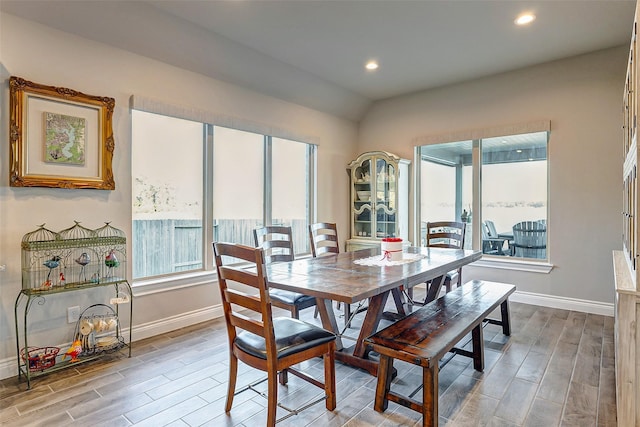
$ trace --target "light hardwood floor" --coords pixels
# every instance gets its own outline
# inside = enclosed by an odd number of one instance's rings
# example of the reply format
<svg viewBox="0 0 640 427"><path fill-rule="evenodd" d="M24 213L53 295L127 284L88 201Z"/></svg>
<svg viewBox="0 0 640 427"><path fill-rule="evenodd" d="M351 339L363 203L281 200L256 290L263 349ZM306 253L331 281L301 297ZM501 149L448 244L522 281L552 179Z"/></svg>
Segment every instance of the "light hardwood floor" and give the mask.
<svg viewBox="0 0 640 427"><path fill-rule="evenodd" d="M263 426L266 418L265 399L249 390L235 397L233 409L229 415L224 413L227 380L228 348L224 320L220 319L134 343L132 357L115 356L111 359L82 365L35 379L29 392L16 377L0 381L0 426L126 426L130 425L159 426ZM474 371L470 360L456 355L440 372L439 406L440 426L598 426L616 426L613 330L613 318L515 303L511 303L513 332L511 337L504 337L499 327L488 325L484 330L486 365L483 373ZM383 415L372 410L376 379L365 372L337 363L336 370L338 404L334 412L327 411L321 403L283 421L277 426L421 426L421 415L392 403ZM290 375L288 386L279 386L279 400L290 407L296 407L314 399L322 391ZM422 375L416 366L396 362L398 375L391 387L409 392L419 384ZM240 387L265 375L241 364L238 382ZM306 363L305 370L322 378L322 363L320 359ZM303 310L303 319L313 321L313 309Z"/></svg>

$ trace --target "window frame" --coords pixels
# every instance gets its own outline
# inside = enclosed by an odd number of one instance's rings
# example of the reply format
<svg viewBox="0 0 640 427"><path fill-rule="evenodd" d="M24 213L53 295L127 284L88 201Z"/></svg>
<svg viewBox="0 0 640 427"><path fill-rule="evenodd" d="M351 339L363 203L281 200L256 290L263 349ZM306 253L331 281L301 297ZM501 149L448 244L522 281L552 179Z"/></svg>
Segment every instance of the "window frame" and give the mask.
<svg viewBox="0 0 640 427"><path fill-rule="evenodd" d="M421 150L422 146L469 140L472 141L472 210L474 214L472 218L472 238L473 250L482 250L482 239L481 228L483 219L482 200L482 139L538 132L547 132L547 186L546 193L547 197L546 218L549 218L551 210L550 189L550 175L549 148L551 140L550 120L543 120L534 122L483 129L472 130L440 135L422 136L414 138L414 232L413 240L417 242L421 242L421 180L423 155ZM524 271L539 273L549 273L553 267L551 260L552 252L550 251L551 233L547 232L547 258L538 260L533 258L517 258L494 256L484 254L481 260L475 262L474 266L500 269Z"/></svg>
<svg viewBox="0 0 640 427"><path fill-rule="evenodd" d="M213 176L215 160L213 154L215 139L214 134L216 126L254 133L262 136L265 161L265 167L262 178L265 191L263 202L263 220L266 225L271 219L271 206L266 207L271 201L271 180L271 164L267 164L267 150L270 158L272 138L279 138L306 145L308 182L307 195L307 222L312 223L315 217L315 208L317 196L317 144L313 138L290 131L255 123L244 119L231 117L207 111L202 111L175 106L138 96L132 96L130 100L130 123L133 127L133 118L131 112L135 110L198 122L203 124L203 192L202 201L203 211L202 268L187 271L167 273L134 279L131 270L132 286L136 291L136 296L208 284L216 278L212 241L214 234L213 194L216 185ZM134 196L132 192L131 204ZM131 222L135 221L132 215Z"/></svg>

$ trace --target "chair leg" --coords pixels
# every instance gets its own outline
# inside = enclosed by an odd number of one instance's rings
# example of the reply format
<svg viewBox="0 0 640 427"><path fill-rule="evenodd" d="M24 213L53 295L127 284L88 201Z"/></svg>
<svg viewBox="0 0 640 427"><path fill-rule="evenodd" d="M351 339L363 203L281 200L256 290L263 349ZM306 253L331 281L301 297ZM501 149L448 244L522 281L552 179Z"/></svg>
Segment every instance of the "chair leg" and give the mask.
<svg viewBox="0 0 640 427"><path fill-rule="evenodd" d="M271 370L267 373L268 379L268 389L267 393L268 399L267 418L266 427L274 427L276 423L277 397L278 382L277 379L277 373L275 370L271 371Z"/></svg>
<svg viewBox="0 0 640 427"><path fill-rule="evenodd" d="M324 380L325 388L325 395L327 396L326 403L326 409L331 411L335 409L336 405L335 362L335 343L332 344L328 353L324 355L324 372L325 376Z"/></svg>
<svg viewBox="0 0 640 427"><path fill-rule="evenodd" d="M297 319L299 319L299 312L298 308L294 305L292 305L290 310L291 312L291 317Z"/></svg>
<svg viewBox="0 0 640 427"><path fill-rule="evenodd" d="M279 374L279 380L280 384L285 385L287 384L288 380L288 371L287 369L283 369Z"/></svg>
<svg viewBox="0 0 640 427"><path fill-rule="evenodd" d="M449 277L445 277L444 285L445 287L445 292L447 293L451 292L452 288L451 284L451 280Z"/></svg>
<svg viewBox="0 0 640 427"><path fill-rule="evenodd" d="M235 389L237 376L238 360L231 350L230 352L229 375L228 393L226 401L225 410L228 413L231 409L235 392Z"/></svg>

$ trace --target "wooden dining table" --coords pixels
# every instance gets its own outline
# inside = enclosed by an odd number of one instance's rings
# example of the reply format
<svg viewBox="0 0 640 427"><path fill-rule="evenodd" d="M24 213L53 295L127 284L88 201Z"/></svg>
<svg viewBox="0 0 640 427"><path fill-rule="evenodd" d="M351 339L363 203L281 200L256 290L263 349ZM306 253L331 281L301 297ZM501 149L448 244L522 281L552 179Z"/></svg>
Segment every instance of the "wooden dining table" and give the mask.
<svg viewBox="0 0 640 427"><path fill-rule="evenodd" d="M392 293L400 317L405 315L401 289L407 289L422 283L431 282L427 292L426 302L434 301L440 292L446 273L480 259L482 255L481 251L418 247L407 247L402 255L405 259L402 263L381 262L382 258L380 247L279 263L273 263L266 266L269 286L309 295L316 297L323 328L334 331L338 335L336 359L344 363L367 370L373 375L377 374L378 361L371 357L363 339L375 333L382 318L388 297ZM361 328L353 346L345 348L332 306L332 301L351 304L368 299L368 306ZM363 260L376 263L376 265L362 265Z"/></svg>

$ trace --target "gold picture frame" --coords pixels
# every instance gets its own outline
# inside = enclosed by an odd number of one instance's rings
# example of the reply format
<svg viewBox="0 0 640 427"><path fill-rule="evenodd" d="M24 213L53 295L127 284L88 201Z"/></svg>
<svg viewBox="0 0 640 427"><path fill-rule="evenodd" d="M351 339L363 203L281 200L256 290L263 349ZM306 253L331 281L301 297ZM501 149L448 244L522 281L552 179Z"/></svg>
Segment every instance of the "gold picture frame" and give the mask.
<svg viewBox="0 0 640 427"><path fill-rule="evenodd" d="M112 162L115 145L112 126L112 120L115 103L113 98L89 95L71 89L38 84L13 75L10 79L10 187L47 187L71 189L92 189L115 190L115 184L112 168Z"/></svg>

